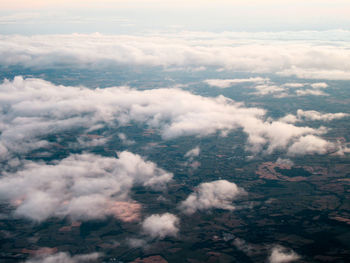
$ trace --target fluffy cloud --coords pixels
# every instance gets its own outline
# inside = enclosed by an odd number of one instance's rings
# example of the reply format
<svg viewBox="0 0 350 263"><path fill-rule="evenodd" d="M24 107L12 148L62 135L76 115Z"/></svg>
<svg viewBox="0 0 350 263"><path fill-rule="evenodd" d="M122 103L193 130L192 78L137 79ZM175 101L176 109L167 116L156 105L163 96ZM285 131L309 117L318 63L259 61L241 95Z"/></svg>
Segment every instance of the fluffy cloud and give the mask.
<svg viewBox="0 0 350 263"><path fill-rule="evenodd" d="M131 140L130 141L124 133L118 133L118 136L121 141L124 145L131 145L135 143L135 141Z"/></svg>
<svg viewBox="0 0 350 263"><path fill-rule="evenodd" d="M214 98L195 95L189 92L178 89L157 89L140 91L124 87L114 87L94 90L82 87L57 86L40 79L25 79L17 77L12 81L5 80L0 86L0 109L2 113L0 120L0 154L2 159L10 158L12 153L21 154L36 149L50 146L50 143L43 138L51 134L57 134L74 129L84 133L106 126L126 125L130 122L143 123L159 131L164 139L170 139L188 135L205 136L219 132L224 135L233 130L241 128L248 136L247 150L257 153L266 148L265 153L271 153L277 149L286 149L302 136L323 134L324 130L307 127L298 127L282 121L265 120L265 110L257 108L247 107L242 104L222 96Z"/></svg>
<svg viewBox="0 0 350 263"><path fill-rule="evenodd" d="M288 94L284 88L276 85L266 84L263 84L252 87L257 91L252 93L251 94L263 96L269 95L273 95L275 97L284 97L288 96Z"/></svg>
<svg viewBox="0 0 350 263"><path fill-rule="evenodd" d="M187 162L186 160L185 165L190 167L195 170L196 169L202 164L194 159L199 156L200 152L200 147L198 146L190 150L186 153L184 157L187 158Z"/></svg>
<svg viewBox="0 0 350 263"><path fill-rule="evenodd" d="M269 258L269 262L272 263L286 263L293 262L300 259L300 256L293 251L280 246L276 246L272 248L271 254Z"/></svg>
<svg viewBox="0 0 350 263"><path fill-rule="evenodd" d="M312 110L308 111L303 111L305 110L298 109L296 115L289 114L279 120L281 121L289 123L294 123L302 121L331 121L337 119L345 118L350 116L350 114L344 113L321 113L317 111Z"/></svg>
<svg viewBox="0 0 350 263"><path fill-rule="evenodd" d="M148 217L144 220L142 224L142 228L145 233L149 235L153 238L161 238L161 239L167 236L176 236L179 230L178 227L179 223L179 219L174 215L169 213L164 213L166 214L158 214L152 215Z"/></svg>
<svg viewBox="0 0 350 263"><path fill-rule="evenodd" d="M300 138L290 146L287 152L288 155L293 156L303 154L326 154L327 152L334 151L334 152L338 150L339 149L336 149L334 144L318 137L312 135L308 135Z"/></svg>
<svg viewBox="0 0 350 263"><path fill-rule="evenodd" d="M212 66L231 70L261 73L275 73L289 76L294 75L301 78L324 79L350 79L350 51L345 43L340 41L329 44L322 41L313 40L300 33L291 34L290 38L282 41L266 34L256 34L256 38L248 34L230 33L223 34L188 32L169 35L128 36L124 35L115 36L96 34L87 35L79 34L66 35L24 36L0 36L0 46L1 66L20 65L27 67L88 67L107 66L115 64L124 64L171 67L191 67L196 68Z"/></svg>
<svg viewBox="0 0 350 263"><path fill-rule="evenodd" d="M220 88L227 88L234 85L244 83L262 83L268 80L267 78L255 77L250 77L252 78L242 79L208 79L204 81L206 83L211 86L217 87Z"/></svg>
<svg viewBox="0 0 350 263"><path fill-rule="evenodd" d="M299 96L306 96L310 95L315 96L328 96L328 94L320 90L316 89L306 89L304 90L296 90L296 95Z"/></svg>
<svg viewBox="0 0 350 263"><path fill-rule="evenodd" d="M185 155L185 157L189 158L193 158L199 156L200 152L200 147L198 146L188 151Z"/></svg>
<svg viewBox="0 0 350 263"><path fill-rule="evenodd" d="M138 155L125 151L118 154L118 158L104 157L91 154L72 155L60 161L50 164L27 162L22 170L12 173L4 173L0 180L0 199L10 202L15 209L15 215L38 221L42 221L50 217L64 217L68 216L73 219L84 220L104 218L109 215L126 222L138 220L140 215L141 205L129 199L130 189L135 185L149 187L155 189L161 189L171 180L173 175L157 167L154 163L144 160Z"/></svg>
<svg viewBox="0 0 350 263"><path fill-rule="evenodd" d="M82 255L78 255L72 256L67 253L63 252L58 253L53 255L43 256L27 260L26 263L87 263L92 262L90 263L97 262L97 261L100 255L98 253L94 253Z"/></svg>
<svg viewBox="0 0 350 263"><path fill-rule="evenodd" d="M236 184L224 180L215 181L206 183L201 183L192 194L191 194L180 204L180 208L184 213L188 214L192 214L199 210L206 210L214 208L217 208L229 210L233 210L234 206L232 205L232 201L241 195L246 193L243 189L238 187Z"/></svg>
<svg viewBox="0 0 350 263"><path fill-rule="evenodd" d="M276 161L276 164L281 165L293 166L294 164L294 162L292 160L288 159L284 159L279 157Z"/></svg>
<svg viewBox="0 0 350 263"><path fill-rule="evenodd" d="M299 119L312 120L312 121L316 120L327 121L344 118L350 116L349 114L345 113L323 113L325 114L316 111L310 110L312 111L304 111L300 109L297 111L297 115Z"/></svg>

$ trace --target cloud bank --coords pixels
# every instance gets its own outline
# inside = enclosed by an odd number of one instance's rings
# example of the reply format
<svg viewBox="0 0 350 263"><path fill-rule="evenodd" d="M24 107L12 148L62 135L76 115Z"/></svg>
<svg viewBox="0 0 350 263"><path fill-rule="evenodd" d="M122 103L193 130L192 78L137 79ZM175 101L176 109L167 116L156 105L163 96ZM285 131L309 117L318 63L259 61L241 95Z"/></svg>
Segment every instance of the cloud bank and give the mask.
<svg viewBox="0 0 350 263"><path fill-rule="evenodd" d="M2 114L0 118L0 156L2 160L11 159L15 155L28 153L33 150L52 146L45 138L45 136L62 133L73 130L84 134L105 127L114 127L127 125L131 122L142 123L155 130L165 139L171 139L183 136L208 136L219 132L224 136L229 132L240 129L248 135L246 149L254 153L264 152L269 154L277 150L287 150L294 143L301 139L306 140L310 134L327 144L328 142L318 136L325 132L324 128L301 127L283 121L267 119L265 110L258 108L249 107L222 96L213 98L196 95L180 89L157 89L140 91L124 87L114 87L102 89L90 89L83 87L58 86L40 79L25 79L17 77L12 81L5 80L0 86L0 105Z"/></svg>
<svg viewBox="0 0 350 263"><path fill-rule="evenodd" d="M232 201L241 195L243 195L246 193L243 189L238 187L236 184L229 182L225 180L220 180L207 183L201 183L192 194L189 195L180 205L180 209L186 214L192 214L198 211L207 210L217 208L228 210L234 210L234 206L232 205Z"/></svg>
<svg viewBox="0 0 350 263"><path fill-rule="evenodd" d="M125 151L118 154L118 158L106 157L90 154L72 155L60 161L50 164L27 162L22 170L12 173L4 173L0 179L0 200L12 203L15 216L27 218L39 222L51 217L68 217L74 220L102 219L108 216L113 216L118 219L127 222L140 220L141 205L130 199L129 192L133 186L142 186L154 189L161 189L171 180L173 175L157 167L154 163L144 160L141 156Z"/></svg>
<svg viewBox="0 0 350 263"><path fill-rule="evenodd" d="M270 35L262 33L257 34L258 38L247 34L229 32L221 34L199 32L185 32L177 34L163 34L143 36L137 36L119 35L115 36L98 34L46 35L30 36L0 36L0 46L1 66L7 66L20 65L26 67L42 68L59 67L94 67L109 66L117 64L128 65L161 66L166 68L173 67L206 67L211 66L236 71L241 71L257 73L275 73L285 76L295 76L300 78L321 79L333 79L350 80L350 51L345 42L335 41L328 43L322 40L318 42L302 33L289 34L297 40L277 40L271 35L268 43L265 38ZM340 35L347 37L348 31L341 31ZM317 35L317 31L309 33ZM224 87L229 84L221 83ZM298 38L302 37L303 41Z"/></svg>

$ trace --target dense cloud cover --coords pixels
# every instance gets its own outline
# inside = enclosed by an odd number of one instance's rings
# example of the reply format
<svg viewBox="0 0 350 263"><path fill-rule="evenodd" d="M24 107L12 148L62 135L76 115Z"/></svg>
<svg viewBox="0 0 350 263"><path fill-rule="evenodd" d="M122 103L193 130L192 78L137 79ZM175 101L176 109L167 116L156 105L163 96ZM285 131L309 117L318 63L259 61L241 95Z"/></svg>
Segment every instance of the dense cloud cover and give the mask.
<svg viewBox="0 0 350 263"><path fill-rule="evenodd" d="M67 216L74 220L102 219L108 216L113 216L118 219L126 222L139 220L142 206L129 198L129 193L132 187L136 185L160 190L171 180L173 175L159 168L153 163L145 160L138 155L125 151L118 154L118 158L106 157L90 154L72 155L53 164L34 163L28 161L20 171L13 173L4 173L0 180L0 199L9 201L15 209L15 216L28 218L37 221L42 221L50 217L59 217L63 218Z"/></svg>
<svg viewBox="0 0 350 263"><path fill-rule="evenodd" d="M219 180L217 181L209 182L200 184L193 193L188 196L186 200L185 200L180 204L180 208L184 213L188 214L192 214L199 210L199 211L217 208L229 210L233 210L235 208L232 204L233 200L242 195L246 194L246 192L235 184L224 180Z"/></svg>
<svg viewBox="0 0 350 263"><path fill-rule="evenodd" d="M51 145L43 137L47 135L60 133L64 131L80 128L85 132L90 132L106 126L126 125L131 122L141 123L153 128L160 133L163 139L170 139L188 135L205 136L220 132L224 137L228 132L241 128L248 136L246 149L256 154L260 152L271 153L277 150L286 150L295 143L312 139L312 143L320 143L321 147L326 145L332 148L337 148L331 143L317 136L327 131L324 127L316 128L297 126L283 121L266 118L266 111L259 108L248 107L223 96L213 98L196 95L183 90L166 88L140 91L124 87L114 87L102 89L90 89L83 87L58 86L40 79L24 79L18 76L12 81L5 80L0 86L0 103L2 115L0 121L0 157L4 160L12 158L14 153L20 154ZM326 153L328 149L323 148L318 151L312 151L312 153ZM126 139L122 134L121 139ZM313 139L317 137L317 142Z"/></svg>
<svg viewBox="0 0 350 263"><path fill-rule="evenodd" d="M275 73L285 76L294 75L301 78L322 79L350 79L350 52L346 43L342 41L333 41L331 45L315 32L309 32L322 39L318 41L309 36L305 36L304 32L291 34L286 38L284 32L279 33L284 40L276 35L227 32L220 34L200 32L182 32L184 33L141 36L133 36L123 35L115 36L96 34L86 35L80 34L39 36L0 36L0 55L2 59L0 64L4 66L17 65L40 68L64 66L75 67L93 67L108 66L116 64L174 67L180 68L187 67L195 68L213 66L230 70L260 73ZM336 31L340 40L348 37L348 31ZM270 37L269 42L265 41Z"/></svg>

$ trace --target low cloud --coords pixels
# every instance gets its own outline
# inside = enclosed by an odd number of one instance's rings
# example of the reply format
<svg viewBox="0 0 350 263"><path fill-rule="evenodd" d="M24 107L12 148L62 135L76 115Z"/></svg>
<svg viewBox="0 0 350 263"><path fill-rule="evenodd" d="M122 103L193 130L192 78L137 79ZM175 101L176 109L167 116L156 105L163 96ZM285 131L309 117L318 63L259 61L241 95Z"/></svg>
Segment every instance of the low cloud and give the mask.
<svg viewBox="0 0 350 263"><path fill-rule="evenodd" d="M129 198L129 193L132 187L137 185L162 190L171 179L173 175L157 167L154 163L145 160L138 155L125 151L118 154L118 158L106 157L90 154L72 155L60 161L50 164L27 162L21 170L14 173L4 173L0 180L0 199L9 201L14 208L14 216L28 218L35 221L42 221L50 217L69 217L75 220L102 219L109 215L126 222L139 221L142 206Z"/></svg>
<svg viewBox="0 0 350 263"><path fill-rule="evenodd" d="M266 83L268 84L264 84L258 85L253 87L256 91L250 94L252 94L262 96L271 95L278 98L285 97L289 96L285 89L282 87L275 85L270 84Z"/></svg>
<svg viewBox="0 0 350 263"><path fill-rule="evenodd" d="M287 155L293 156L297 155L312 154L325 154L331 151L332 151L334 152L338 150L334 144L323 139L312 135L308 135L300 138L290 146L287 152Z"/></svg>
<svg viewBox="0 0 350 263"><path fill-rule="evenodd" d="M285 248L281 246L276 246L272 248L270 257L269 258L269 263L285 263L294 262L300 259L300 256L293 251L289 249Z"/></svg>
<svg viewBox="0 0 350 263"><path fill-rule="evenodd" d="M289 159L281 158L280 157L276 160L276 164L286 166L284 165L289 166L293 166L294 164L294 162L293 161Z"/></svg>
<svg viewBox="0 0 350 263"><path fill-rule="evenodd" d="M200 147L198 146L188 151L185 155L186 158L191 158L198 157L200 153Z"/></svg>
<svg viewBox="0 0 350 263"><path fill-rule="evenodd" d="M127 125L131 122L143 123L159 132L163 139L171 139L183 136L207 136L220 132L223 136L233 130L242 129L248 136L246 150L256 153L263 151L268 154L273 152L277 149L284 150L304 136L311 135L318 136L326 130L298 126L278 120L266 119L266 111L259 108L247 107L242 103L236 102L223 96L213 98L200 96L180 89L156 89L139 91L125 87L114 87L102 89L90 89L83 87L58 86L40 79L25 79L17 77L12 81L5 80L0 86L0 97L2 116L0 120L0 158L4 160L41 148L47 148L52 145L43 138L52 134L62 134L66 131L78 130L82 133L87 133L103 127L114 127Z"/></svg>
<svg viewBox="0 0 350 263"><path fill-rule="evenodd" d="M236 208L232 205L232 201L238 197L245 194L246 192L235 184L224 180L215 181L206 183L201 183L192 194L189 195L180 205L180 209L186 214L192 214L198 211L211 209L216 208L228 210L233 210Z"/></svg>
<svg viewBox="0 0 350 263"><path fill-rule="evenodd" d="M294 123L304 121L326 121L326 122L334 120L339 119L345 118L350 116L350 114L346 113L323 113L316 111L312 110L306 111L299 109L298 108L296 115L290 114L289 114L279 120L288 123Z"/></svg>
<svg viewBox="0 0 350 263"><path fill-rule="evenodd" d="M187 162L186 160L185 165L190 167L191 169L196 170L199 166L200 168L201 163L198 161L196 161L196 157L198 157L200 153L200 147L198 146L190 150L186 153L184 157L187 158Z"/></svg>
<svg viewBox="0 0 350 263"><path fill-rule="evenodd" d="M133 140L129 140L125 134L123 133L118 133L118 136L122 143L123 144L128 146L129 145L135 144L135 141Z"/></svg>
<svg viewBox="0 0 350 263"><path fill-rule="evenodd" d="M28 263L88 263L92 263L97 262L100 255L99 253L95 253L80 255L76 255L72 256L65 252L61 252L53 255L42 256L30 259L25 262Z"/></svg>
<svg viewBox="0 0 350 263"><path fill-rule="evenodd" d="M263 83L269 80L268 78L254 77L250 77L252 78L240 79L208 79L203 82L207 83L210 86L221 88L227 88L231 86L243 83Z"/></svg>
<svg viewBox="0 0 350 263"><path fill-rule="evenodd" d="M162 239L166 237L167 236L176 236L179 230L178 226L179 224L179 220L175 215L168 213L164 213L166 214L158 214L152 215L148 217L143 221L142 226L144 233L152 237L153 238L158 238Z"/></svg>
<svg viewBox="0 0 350 263"><path fill-rule="evenodd" d="M248 34L233 32L218 34L206 32L184 32L176 34L163 34L143 36L137 36L123 35L115 36L98 34L46 35L29 36L5 35L0 36L0 46L1 66L8 66L18 65L26 67L47 68L63 67L94 67L109 66L117 64L126 65L161 66L165 68L203 68L211 66L236 71L241 71L257 73L275 73L285 76L295 76L299 78L322 79L337 79L350 80L350 52L344 42L334 40L332 44L327 44L323 41L307 38L301 33L294 32L290 37L283 40L277 37L263 33L257 34L255 38ZM344 37L349 31L336 31ZM280 32L281 36L287 32ZM301 43L300 39L305 39Z"/></svg>
<svg viewBox="0 0 350 263"><path fill-rule="evenodd" d="M309 96L307 95L316 96L329 96L329 95L321 90L317 89L306 89L304 90L296 90L296 95L299 96Z"/></svg>

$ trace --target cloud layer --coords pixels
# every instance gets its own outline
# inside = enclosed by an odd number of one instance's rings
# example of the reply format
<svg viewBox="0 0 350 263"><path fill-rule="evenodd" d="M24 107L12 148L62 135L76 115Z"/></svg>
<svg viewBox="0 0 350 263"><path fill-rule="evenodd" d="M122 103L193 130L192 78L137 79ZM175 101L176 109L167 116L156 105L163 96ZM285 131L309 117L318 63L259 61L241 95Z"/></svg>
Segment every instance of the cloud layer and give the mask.
<svg viewBox="0 0 350 263"><path fill-rule="evenodd" d="M285 76L295 75L300 78L321 79L350 79L350 52L345 42L335 41L328 43L322 40L317 41L300 33L290 34L292 39L282 41L275 36L262 33L256 35L230 32L219 34L200 32L186 32L172 35L168 34L141 36L133 36L123 35L115 36L96 34L86 35L80 34L39 36L0 36L0 47L1 65L6 66L17 65L42 68L53 67L97 67L118 64L175 67L204 67L213 66L230 70L260 73L275 73ZM348 31L336 31L336 34L347 37ZM313 34L318 36L317 32L309 32ZM265 41L270 36L269 42Z"/></svg>
<svg viewBox="0 0 350 263"><path fill-rule="evenodd" d="M23 154L36 149L50 147L50 143L44 137L48 135L62 133L73 129L82 133L90 132L107 126L112 127L127 125L131 122L135 122L145 124L159 132L163 139L171 139L183 136L207 136L219 132L224 135L233 130L242 129L248 136L246 149L254 153L264 152L271 153L277 150L287 150L294 143L312 137L306 137L311 135L315 136L321 141L328 142L317 136L325 132L323 128L318 129L298 126L278 120L267 119L265 110L257 108L247 107L242 104L222 96L214 98L195 95L189 92L178 89L158 89L138 91L127 87L114 87L94 90L82 87L58 86L40 79L25 79L17 77L12 81L5 80L0 86L0 105L2 114L0 120L0 158L4 160L12 158L14 154Z"/></svg>
<svg viewBox="0 0 350 263"><path fill-rule="evenodd" d="M72 155L53 164L47 164L27 162L21 171L13 173L4 173L0 180L0 198L4 201L9 201L15 209L15 215L37 221L42 221L50 217L69 217L75 220L102 219L107 216L112 216L123 221L136 221L140 218L141 205L131 200L129 194L132 187L136 185L157 189L161 189L171 180L173 175L157 167L154 163L144 160L138 155L125 151L118 154L118 158L106 157L90 154Z"/></svg>

